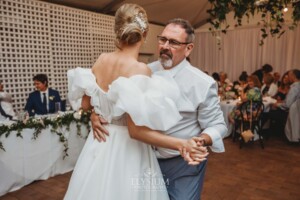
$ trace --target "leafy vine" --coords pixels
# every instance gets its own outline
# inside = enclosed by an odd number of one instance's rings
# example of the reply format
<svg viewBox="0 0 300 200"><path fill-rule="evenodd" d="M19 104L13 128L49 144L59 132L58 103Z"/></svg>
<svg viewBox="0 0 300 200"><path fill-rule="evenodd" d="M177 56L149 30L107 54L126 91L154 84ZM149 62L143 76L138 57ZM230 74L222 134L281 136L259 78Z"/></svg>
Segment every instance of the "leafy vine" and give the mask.
<svg viewBox="0 0 300 200"><path fill-rule="evenodd" d="M222 33L226 33L230 25L226 24L226 15L230 12L234 12L234 19L236 19L236 23L235 26L242 26L242 19L245 15L249 19L250 15L254 16L256 12L261 15L261 36L260 45L264 45L264 39L270 35L279 37L286 31L283 27L285 23L284 14L284 8L287 8L289 6L293 8L292 17L292 23L289 27L289 29L294 29L297 25L300 18L300 0L208 0L211 4L212 8L207 10L211 17L207 21L213 26L209 29L215 36L215 32L220 29ZM225 24L225 28L221 28L221 24ZM270 20L266 20L268 16Z"/></svg>
<svg viewBox="0 0 300 200"><path fill-rule="evenodd" d="M55 134L59 137L59 141L63 143L64 147L64 154L63 159L68 155L68 140L64 135L61 130L64 126L67 131L70 131L70 126L72 122L76 122L77 131L77 135L82 138L83 138L81 131L81 125L85 125L88 130L90 130L89 120L91 112L87 112L77 111L79 112L65 113L53 117L29 118L22 121L19 121L10 125L0 125L0 139L3 134L6 138L10 136L12 132L16 131L16 137L20 137L23 138L22 133L23 129L32 129L34 130L32 138L33 140L37 140L43 129L51 127L50 131ZM0 140L0 149L5 151L5 149L2 142Z"/></svg>

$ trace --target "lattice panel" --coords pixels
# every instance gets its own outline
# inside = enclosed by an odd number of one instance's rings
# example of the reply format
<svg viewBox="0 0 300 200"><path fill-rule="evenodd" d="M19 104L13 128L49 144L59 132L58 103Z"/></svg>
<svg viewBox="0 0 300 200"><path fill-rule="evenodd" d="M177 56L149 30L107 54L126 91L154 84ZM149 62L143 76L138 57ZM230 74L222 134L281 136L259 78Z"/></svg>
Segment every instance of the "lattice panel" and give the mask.
<svg viewBox="0 0 300 200"><path fill-rule="evenodd" d="M51 38L53 61L53 73L56 88L60 91L64 91L65 92L60 94L64 97L66 93L67 89L67 81L66 76L67 70L76 67L89 67L92 65L91 52L91 40L89 26L89 13L79 10L73 9L66 7L59 7L51 4L50 17L51 15Z"/></svg>
<svg viewBox="0 0 300 200"><path fill-rule="evenodd" d="M101 15L97 14L91 14L91 18L90 23L91 33L93 48L93 60L96 60L102 52L112 51L116 49L114 43L115 39L115 35L113 30L114 18L110 16Z"/></svg>
<svg viewBox="0 0 300 200"><path fill-rule="evenodd" d="M3 83L6 91L13 96L15 110L19 110L24 108L29 93L34 90L32 78L36 73L46 73L49 78L49 85L60 92L62 98L65 98L67 93L67 80L66 73L68 69L78 67L91 67L95 61L102 52L107 52L115 50L113 29L114 17L103 15L81 10L33 0L0 0L0 35L1 39L0 58L0 79Z"/></svg>
<svg viewBox="0 0 300 200"><path fill-rule="evenodd" d="M1 43L0 78L4 84L6 91L13 95L15 109L22 109L29 93L34 90L32 78L36 73L45 73L50 74L52 66L50 46L51 46L49 26L49 5L37 1L23 0L1 0L0 9L0 33Z"/></svg>

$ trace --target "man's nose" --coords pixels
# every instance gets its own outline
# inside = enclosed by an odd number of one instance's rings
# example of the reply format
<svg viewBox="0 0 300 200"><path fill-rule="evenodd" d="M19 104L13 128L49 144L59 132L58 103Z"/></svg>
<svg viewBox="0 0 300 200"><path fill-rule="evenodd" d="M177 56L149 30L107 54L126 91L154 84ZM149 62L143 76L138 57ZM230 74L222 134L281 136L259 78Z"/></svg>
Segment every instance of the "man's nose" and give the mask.
<svg viewBox="0 0 300 200"><path fill-rule="evenodd" d="M163 46L164 49L170 49L170 47L169 40L167 40Z"/></svg>

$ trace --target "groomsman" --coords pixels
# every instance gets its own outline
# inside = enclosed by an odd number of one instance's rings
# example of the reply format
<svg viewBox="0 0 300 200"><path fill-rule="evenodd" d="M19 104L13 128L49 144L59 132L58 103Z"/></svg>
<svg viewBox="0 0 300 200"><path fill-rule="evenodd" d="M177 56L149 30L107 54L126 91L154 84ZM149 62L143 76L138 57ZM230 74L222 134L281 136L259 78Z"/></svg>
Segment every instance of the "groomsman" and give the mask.
<svg viewBox="0 0 300 200"><path fill-rule="evenodd" d="M35 114L40 115L42 115L55 112L55 103L57 102L61 102L61 99L58 91L54 90L55 89L48 88L48 79L47 75L43 74L37 74L37 75L33 77L34 85L36 89L37 90L29 94L29 97L26 104L25 109L29 114L29 116L34 116Z"/></svg>

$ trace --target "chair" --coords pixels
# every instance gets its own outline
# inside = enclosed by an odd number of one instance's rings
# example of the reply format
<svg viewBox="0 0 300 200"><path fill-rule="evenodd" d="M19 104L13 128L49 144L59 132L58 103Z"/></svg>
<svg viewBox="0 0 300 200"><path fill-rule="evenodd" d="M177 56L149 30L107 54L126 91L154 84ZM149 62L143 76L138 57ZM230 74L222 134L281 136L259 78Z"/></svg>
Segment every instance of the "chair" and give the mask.
<svg viewBox="0 0 300 200"><path fill-rule="evenodd" d="M261 117L264 110L264 104L260 101L247 101L242 104L238 109L240 112L240 116L241 120L240 125L241 131L239 135L240 147L241 149L242 145L246 143L243 138L242 133L247 130L251 130L254 135L257 134L259 140L262 148L264 148L264 146L262 134L262 130ZM250 141L254 141L254 137L252 137Z"/></svg>
<svg viewBox="0 0 300 200"><path fill-rule="evenodd" d="M241 123L241 119L234 119L234 123L233 126L232 131L231 133L233 142L237 141L235 140L239 138L240 134L239 130L240 132Z"/></svg>
<svg viewBox="0 0 300 200"><path fill-rule="evenodd" d="M300 142L300 104L300 99L298 99L292 104L289 110L288 118L285 127L285 134L287 138L290 142Z"/></svg>

